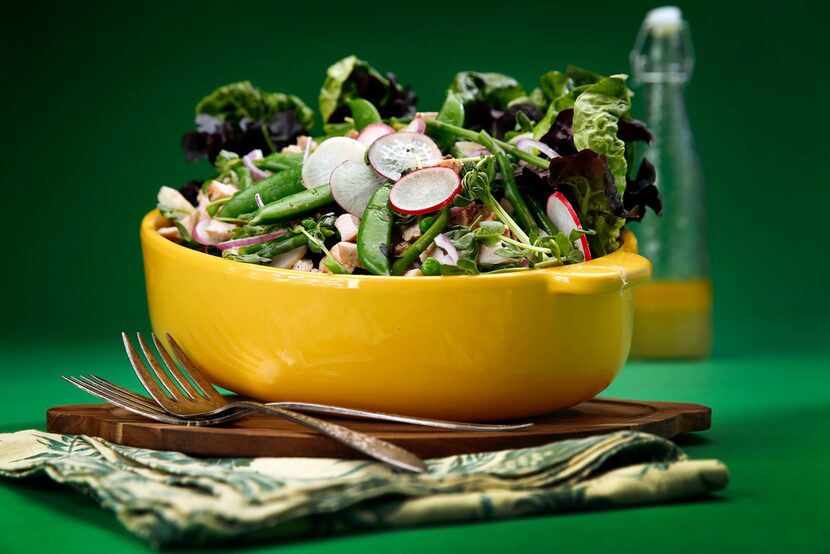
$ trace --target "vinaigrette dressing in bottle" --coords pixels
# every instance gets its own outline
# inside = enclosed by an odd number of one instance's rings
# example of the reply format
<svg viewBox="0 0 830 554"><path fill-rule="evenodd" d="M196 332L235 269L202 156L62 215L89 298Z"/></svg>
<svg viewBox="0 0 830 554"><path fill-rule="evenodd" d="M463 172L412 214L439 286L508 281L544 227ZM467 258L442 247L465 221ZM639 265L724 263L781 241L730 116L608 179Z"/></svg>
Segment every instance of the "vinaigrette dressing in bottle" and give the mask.
<svg viewBox="0 0 830 554"><path fill-rule="evenodd" d="M691 76L693 65L693 53L688 26L677 7L662 7L650 11L643 22L631 55L632 70L637 93L645 98L638 104L645 109L640 115L653 132L654 141L644 154L656 168L656 183L663 201L663 217L650 217L631 226L638 238L640 252L654 264L653 280L635 291L634 328L631 356L638 358L701 358L710 354L712 297L708 255L704 184L685 107L684 90Z"/></svg>

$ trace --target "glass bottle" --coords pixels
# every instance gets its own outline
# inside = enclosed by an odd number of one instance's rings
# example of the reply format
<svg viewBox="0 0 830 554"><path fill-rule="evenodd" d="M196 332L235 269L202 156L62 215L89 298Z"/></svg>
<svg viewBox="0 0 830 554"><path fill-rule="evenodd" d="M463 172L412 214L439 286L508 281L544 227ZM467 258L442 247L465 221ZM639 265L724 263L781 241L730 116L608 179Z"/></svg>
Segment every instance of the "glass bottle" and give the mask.
<svg viewBox="0 0 830 554"><path fill-rule="evenodd" d="M704 183L685 107L684 92L692 73L694 61L689 27L676 6L656 8L648 13L642 25L631 54L635 90L645 98L637 103L644 111L638 116L647 123L655 139L643 154L656 168L656 183L663 201L663 217L648 216L632 227L638 238L640 252L654 264L654 274L651 282L635 291L635 320L631 356L642 358L698 358L707 356L711 349L711 321L712 297L708 253Z"/></svg>

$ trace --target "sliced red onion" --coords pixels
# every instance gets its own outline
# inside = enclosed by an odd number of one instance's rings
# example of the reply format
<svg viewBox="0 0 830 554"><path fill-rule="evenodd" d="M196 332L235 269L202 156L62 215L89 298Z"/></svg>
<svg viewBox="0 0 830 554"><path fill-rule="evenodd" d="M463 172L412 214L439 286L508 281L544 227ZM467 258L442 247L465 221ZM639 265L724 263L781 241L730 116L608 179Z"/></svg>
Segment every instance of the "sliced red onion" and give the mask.
<svg viewBox="0 0 830 554"><path fill-rule="evenodd" d="M223 251L233 248L238 248L263 243L280 237L286 234L287 230L283 229L268 234L231 240L215 244L216 248Z"/></svg>
<svg viewBox="0 0 830 554"><path fill-rule="evenodd" d="M256 205L260 208L264 207L264 202L263 202L260 194L258 193L255 194L255 199Z"/></svg>
<svg viewBox="0 0 830 554"><path fill-rule="evenodd" d="M256 182L261 180L271 175L272 172L258 168L253 162L255 160L259 160L263 159L263 152L259 149L253 150L243 157L243 164L250 172L252 179Z"/></svg>
<svg viewBox="0 0 830 554"><path fill-rule="evenodd" d="M528 153L533 153L534 149L546 155L550 159L560 157L558 153L546 144L540 141L528 138L523 138L516 142L516 146L518 149Z"/></svg>
<svg viewBox="0 0 830 554"><path fill-rule="evenodd" d="M312 138L308 135L306 142L303 158L303 164L307 160L310 154L311 150Z"/></svg>
<svg viewBox="0 0 830 554"><path fill-rule="evenodd" d="M484 156L488 156L491 154L489 150L485 148L481 148L481 149L474 150L469 152L465 157L472 158L477 158L483 155Z"/></svg>
<svg viewBox="0 0 830 554"><path fill-rule="evenodd" d="M424 134L426 130L426 125L424 119L416 116L403 130L405 132L412 132L417 133Z"/></svg>
<svg viewBox="0 0 830 554"><path fill-rule="evenodd" d="M454 266L460 260L460 256L457 250L448 238L442 233L437 235L434 241L436 245L443 250L451 260Z"/></svg>

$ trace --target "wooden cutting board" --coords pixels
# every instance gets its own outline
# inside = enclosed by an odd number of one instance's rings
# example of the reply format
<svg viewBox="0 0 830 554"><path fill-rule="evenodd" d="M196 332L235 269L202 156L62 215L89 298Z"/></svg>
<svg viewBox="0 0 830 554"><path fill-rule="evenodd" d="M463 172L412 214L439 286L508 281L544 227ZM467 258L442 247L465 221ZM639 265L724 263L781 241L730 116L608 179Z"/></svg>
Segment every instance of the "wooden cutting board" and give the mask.
<svg viewBox="0 0 830 554"><path fill-rule="evenodd" d="M49 432L96 436L118 444L152 449L177 451L194 455L220 457L301 457L354 458L360 455L334 441L298 425L276 417L263 414L254 414L219 427L187 427L154 422L108 404L86 404L53 407L47 411L47 428ZM698 404L607 399L602 398L589 401L564 411L531 419L536 424L528 430L508 432L463 432L365 420L335 418L331 420L396 444L424 458L534 446L562 439L627 430L643 431L670 438L682 433L709 429L711 422L711 408Z"/></svg>

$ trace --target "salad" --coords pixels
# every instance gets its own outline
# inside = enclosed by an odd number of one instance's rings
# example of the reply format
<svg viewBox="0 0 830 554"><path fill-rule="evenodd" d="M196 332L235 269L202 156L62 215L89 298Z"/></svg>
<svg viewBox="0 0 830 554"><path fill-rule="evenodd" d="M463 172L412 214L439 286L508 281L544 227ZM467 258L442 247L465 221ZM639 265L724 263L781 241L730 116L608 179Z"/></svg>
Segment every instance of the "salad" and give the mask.
<svg viewBox="0 0 830 554"><path fill-rule="evenodd" d="M181 143L188 161L208 159L216 174L203 182L193 181L179 189L163 186L158 194L158 209L168 221L157 233L189 248L236 261L311 272L422 276L518 271L577 263L612 252L618 248L620 231L627 221L642 219L648 206L659 215L661 208L653 165L637 154L637 143L652 141L647 127L630 116L630 96L625 75L602 76L574 67L541 75L539 85L528 93L514 78L496 73L459 72L451 82L438 112L418 112L416 95L390 72L384 74L352 55L329 67L318 101L323 133L314 134L315 114L301 99L290 95L263 91L246 81L222 86L196 105L196 129L185 134Z"/></svg>

